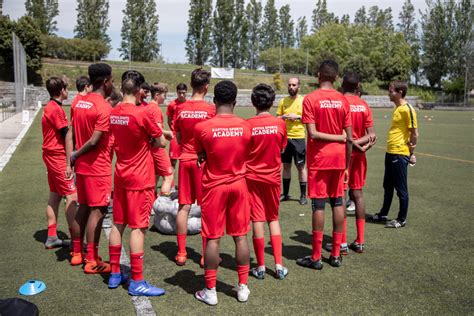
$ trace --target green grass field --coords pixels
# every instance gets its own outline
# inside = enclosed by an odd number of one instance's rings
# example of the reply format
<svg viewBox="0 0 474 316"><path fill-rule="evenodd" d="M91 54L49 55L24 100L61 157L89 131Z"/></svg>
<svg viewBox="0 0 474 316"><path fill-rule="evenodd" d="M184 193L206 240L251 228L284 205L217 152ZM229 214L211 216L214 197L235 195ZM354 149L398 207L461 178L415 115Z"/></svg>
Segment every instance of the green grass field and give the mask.
<svg viewBox="0 0 474 316"><path fill-rule="evenodd" d="M310 253L311 243L311 206L301 206L295 201L282 203L280 210L284 246L283 251L284 263L289 269L289 276L283 281L275 280L270 273L264 281L249 278L250 300L243 304L237 302L232 288L237 280L233 258L234 246L229 236L224 238L222 244L223 265L219 268L218 285L219 306L213 307L205 305L193 298L193 293L204 286L203 270L199 269L200 236L188 238L188 252L190 259L185 267L177 267L171 259L176 253L175 238L150 232L146 239L145 277L154 284L164 287L168 293L164 296L150 299L157 314L316 314L472 314L474 310L474 293L473 226L474 220L472 199L474 168L474 112L424 112L418 111L420 134L417 165L409 170L410 207L407 227L397 230L388 230L377 224L366 224L366 252L362 255L351 252L344 260L342 267L336 269L326 264L322 271L305 269L295 265L295 259ZM37 305L43 315L108 314L131 315L135 311L125 289L107 290L106 279L99 275L85 275L79 267L71 267L67 260L68 255L66 250L44 250L43 245L46 224L44 210L47 202L48 188L45 168L41 159L41 135L39 115L0 177L0 254L0 299L19 296L18 289L27 279L40 279L46 283L48 289L39 295L25 298ZM379 142L368 154L369 171L365 193L368 213L376 212L381 205L383 192L382 185L385 140L391 113L387 110L373 110ZM348 217L348 240L355 238L355 219ZM325 243L331 236L330 211L326 210ZM251 108L238 108L237 113L245 118L254 114ZM298 185L295 173L292 184L292 195L298 197ZM62 212L58 227L62 232L68 232ZM101 244L101 256L108 258L105 236ZM266 261L272 271L273 261L269 247ZM390 216L395 217L399 205L395 199ZM424 115L434 116L429 121Z"/></svg>

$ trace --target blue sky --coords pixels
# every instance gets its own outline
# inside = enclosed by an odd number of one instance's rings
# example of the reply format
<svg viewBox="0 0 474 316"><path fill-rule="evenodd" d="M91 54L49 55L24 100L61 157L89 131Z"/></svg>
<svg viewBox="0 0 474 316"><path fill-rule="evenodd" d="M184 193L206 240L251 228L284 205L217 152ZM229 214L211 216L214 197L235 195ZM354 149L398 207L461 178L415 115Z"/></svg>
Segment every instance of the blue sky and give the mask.
<svg viewBox="0 0 474 316"><path fill-rule="evenodd" d="M159 41L162 45L162 51L165 61L170 62L186 62L184 46L187 30L187 21L189 5L189 0L155 0L157 4L157 10L160 18L159 27ZM404 1L370 0L357 1L355 0L328 0L328 10L338 15L349 14L352 20L357 9L363 5L367 8L374 5L385 8L391 5L395 24L398 22L398 16ZM123 16L122 10L125 8L126 0L109 0L110 6L109 15L111 22L108 32L112 40L112 50L109 55L108 59L116 60L121 58L117 49L120 45L120 34ZM58 35L69 38L74 36L73 30L75 25L76 17L76 7L77 5L75 0L59 0L59 14L57 18ZM302 16L306 16L307 21L311 22L311 14L317 0L275 0L277 8L290 3L292 17L295 20ZM9 16L15 20L25 14L24 0L5 0L3 7L4 14ZM417 12L426 8L425 0L411 0Z"/></svg>

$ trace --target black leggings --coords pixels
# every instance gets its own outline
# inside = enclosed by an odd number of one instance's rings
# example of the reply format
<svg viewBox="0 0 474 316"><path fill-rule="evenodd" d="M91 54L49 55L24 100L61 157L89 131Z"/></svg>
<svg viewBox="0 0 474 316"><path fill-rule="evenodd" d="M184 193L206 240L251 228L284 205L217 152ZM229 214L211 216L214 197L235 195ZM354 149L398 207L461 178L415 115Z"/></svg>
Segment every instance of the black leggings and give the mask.
<svg viewBox="0 0 474 316"><path fill-rule="evenodd" d="M405 222L407 217L409 198L407 180L407 171L409 160L409 156L385 153L385 170L383 183L384 191L384 199L382 208L380 211L380 216L387 216L389 212L393 197L394 189L396 189L399 200L400 208L397 218L398 221Z"/></svg>

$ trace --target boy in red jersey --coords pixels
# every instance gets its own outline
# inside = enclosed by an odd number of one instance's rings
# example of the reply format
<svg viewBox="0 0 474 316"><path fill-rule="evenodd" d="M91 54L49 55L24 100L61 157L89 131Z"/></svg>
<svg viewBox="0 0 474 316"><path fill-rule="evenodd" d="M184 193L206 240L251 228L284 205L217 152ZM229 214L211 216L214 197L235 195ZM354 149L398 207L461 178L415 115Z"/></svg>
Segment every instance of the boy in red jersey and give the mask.
<svg viewBox="0 0 474 316"><path fill-rule="evenodd" d="M169 128L174 132L174 128L173 123L175 108L186 101L187 86L183 83L179 83L176 87L177 98L169 103L166 113ZM180 154L180 147L175 137L170 141L169 154L173 168L176 168L176 164L179 158Z"/></svg>
<svg viewBox="0 0 474 316"><path fill-rule="evenodd" d="M318 77L320 88L307 95L303 102L303 112L302 121L306 126L308 134L308 166L309 174L308 188L309 196L312 200L312 228L313 232L312 255L297 260L298 265L315 269L323 269L321 255L324 224L324 210L326 202L329 199L333 214L333 247L329 261L332 266L337 267L342 266L342 259L340 255L340 247L343 233L344 211L343 201L344 189L344 182L347 181L348 171L352 148L352 134L349 104L343 95L335 90L333 84L338 74L338 66L336 62L329 60L321 63L318 72Z"/></svg>
<svg viewBox="0 0 474 316"><path fill-rule="evenodd" d="M141 104L143 106L149 105L148 104L146 101L150 92L150 85L147 83L145 82L141 85L140 90L140 96L137 101L137 104Z"/></svg>
<svg viewBox="0 0 474 316"><path fill-rule="evenodd" d="M111 162L112 158L109 125L111 106L105 99L111 94L113 88L112 73L111 67L104 63L97 63L89 66L88 72L93 91L82 98L71 110L72 135L67 148L68 162L73 165L76 173L76 184L78 188L78 200L79 204L78 217L81 223L81 229L86 229L87 253L85 260L84 272L90 274L110 272L110 265L101 261L98 255L98 249L103 219L107 211L111 192L112 171ZM79 261L82 254L74 252L73 257ZM74 140L76 150L72 151L73 145L71 140ZM80 239L73 239L74 243L80 243Z"/></svg>
<svg viewBox="0 0 474 316"><path fill-rule="evenodd" d="M258 112L255 117L248 119L252 129L252 136L250 144L250 151L247 161L247 172L246 176L251 206L251 218L253 225L253 244L258 266L250 271L258 279L263 279L265 275L264 250L265 245L264 236L264 223L267 222L270 230L270 238L274 255L276 275L279 279L284 279L288 271L282 264L282 246L281 231L278 216L281 188L280 184L281 178L281 154L284 150L287 143L286 125L284 121L271 115L269 111L275 99L275 92L269 85L260 84L253 88L251 97L252 103Z"/></svg>
<svg viewBox="0 0 474 316"><path fill-rule="evenodd" d="M197 165L197 156L194 144L194 126L198 123L212 118L215 114L215 107L205 101L204 98L207 93L211 75L209 71L199 68L192 72L191 79L191 84L193 91L191 99L179 105L175 110L175 117L173 125L175 129L177 140L181 148L180 163L178 173L179 186L178 197L179 207L176 222L176 227L178 250L175 260L176 264L181 266L185 264L187 259L186 246L187 222L191 206L196 200L199 205L201 202L201 192L202 188L201 175L201 170ZM203 236L203 251L205 248L205 239Z"/></svg>
<svg viewBox="0 0 474 316"><path fill-rule="evenodd" d="M163 148L152 148L152 151L156 181L156 184L161 176L163 180L161 187L161 191L159 195L163 195L170 196L172 184L174 180L174 170L171 164L170 158L167 151ZM168 131L165 134L164 127L164 120L162 111L160 106L164 101L166 97L167 89L165 85L161 84L157 84L150 87L151 96L151 100L148 104L147 108L153 115L158 125L165 135L169 139L173 138L172 132Z"/></svg>
<svg viewBox="0 0 474 316"><path fill-rule="evenodd" d="M250 207L246 179L246 160L248 156L251 136L250 124L244 120L234 115L233 110L236 103L237 87L230 81L221 81L215 86L214 93L217 115L210 120L196 124L195 129L195 148L203 167L202 183L203 187L202 204L202 236L207 238L204 259L205 279L206 287L202 290L195 293L197 299L211 305L217 305L216 283L220 249L220 238L224 235L224 231L233 237L236 248L236 259L239 282L236 288L238 301L246 303L250 292L247 285L249 270L249 250L246 236L250 228Z"/></svg>
<svg viewBox="0 0 474 316"><path fill-rule="evenodd" d="M62 101L67 99L68 94L66 80L56 77L51 77L46 82L46 87L50 95L50 100L45 107L41 121L43 138L43 160L47 169L49 187L50 191L46 213L48 224L48 231L47 238L45 242L45 249L51 249L57 247L66 246L67 244L57 237L57 219L59 206L62 196L66 196L66 206L65 213L71 236L76 232L72 230L78 226L74 222L77 206L77 197L76 188L72 177L66 175L66 162L65 139L68 129L68 122L66 114L62 107Z"/></svg>
<svg viewBox="0 0 474 316"><path fill-rule="evenodd" d="M120 272L120 258L122 246L122 237L124 230L127 225L131 228L130 239L130 257L132 276L128 289L128 294L136 296L159 296L165 293L163 289L154 287L144 280L143 273L144 237L149 225L149 220L154 199L154 187L155 183L153 161L151 153L151 147L165 147L165 141L162 131L150 112L135 104L140 94L140 85L144 80L143 76L138 72L132 70L124 73L122 79L123 102L113 109L110 117L111 131L114 136L116 145L115 150L117 157L115 168L114 183L113 217L114 221L109 238L109 249L112 271L108 283L108 288L116 288L127 281L126 275Z"/></svg>

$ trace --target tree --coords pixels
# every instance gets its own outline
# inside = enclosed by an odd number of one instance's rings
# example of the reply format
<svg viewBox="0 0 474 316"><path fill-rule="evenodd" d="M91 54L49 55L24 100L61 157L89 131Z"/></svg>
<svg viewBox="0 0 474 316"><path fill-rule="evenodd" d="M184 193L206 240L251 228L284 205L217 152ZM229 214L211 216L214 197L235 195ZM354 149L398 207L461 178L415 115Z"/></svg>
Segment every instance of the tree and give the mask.
<svg viewBox="0 0 474 316"><path fill-rule="evenodd" d="M280 8L279 13L279 23L280 43L283 48L293 47L295 42L294 35L294 22L291 18L290 11L290 5L285 5Z"/></svg>
<svg viewBox="0 0 474 316"><path fill-rule="evenodd" d="M200 65L204 65L208 60L212 51L212 43L210 39L211 35L212 23L211 17L212 11L212 0L190 0L190 8L188 14L188 30L187 37L185 41L185 48L187 57L189 63Z"/></svg>
<svg viewBox="0 0 474 316"><path fill-rule="evenodd" d="M150 61L159 57L159 45L157 36L159 19L156 10L156 4L154 0L127 0L126 8L123 11L124 15L121 33L122 40L120 49L121 57L127 60L131 59L137 61Z"/></svg>
<svg viewBox="0 0 474 316"><path fill-rule="evenodd" d="M305 16L298 18L297 23L295 40L297 48L301 47L302 41L302 39L307 35L308 25L307 27L306 17Z"/></svg>
<svg viewBox="0 0 474 316"><path fill-rule="evenodd" d="M367 24L367 16L365 6L363 6L357 10L355 14L354 20L354 24L359 25L363 25Z"/></svg>
<svg viewBox="0 0 474 316"><path fill-rule="evenodd" d="M232 35L231 35L233 26L234 6L233 1L225 0L217 0L213 15L213 27L212 34L214 49L212 60L213 64L223 67L227 67L229 58L231 54L232 44Z"/></svg>
<svg viewBox="0 0 474 316"><path fill-rule="evenodd" d="M107 32L107 30L110 24L110 20L108 16L109 6L109 0L78 0L77 9L77 23L74 29L75 37L78 38L92 40L101 40L109 47L111 40Z"/></svg>
<svg viewBox="0 0 474 316"><path fill-rule="evenodd" d="M259 54L261 47L261 39L262 35L261 31L261 27L262 5L260 1L254 0L250 0L247 5L245 13L246 19L248 23L248 29L247 33L249 56L247 64L250 69L256 69L258 61Z"/></svg>
<svg viewBox="0 0 474 316"><path fill-rule="evenodd" d="M417 34L417 24L415 18L415 9L413 5L410 0L406 0L399 15L399 22L397 25L399 31L403 34L406 41L410 46L411 52L412 62L411 67L412 73L415 77L416 83L418 80L418 75L420 63L420 47L419 40Z"/></svg>
<svg viewBox="0 0 474 316"><path fill-rule="evenodd" d="M278 30L278 12L275 6L275 0L268 0L264 8L264 15L262 25L261 39L262 45L262 50L266 50L266 49L280 46L280 36Z"/></svg>
<svg viewBox="0 0 474 316"><path fill-rule="evenodd" d="M327 1L325 0L318 0L316 4L316 8L313 10L312 19L312 26L311 30L313 33L318 31L319 29L325 25L330 23L337 22L337 17L332 13L327 10Z"/></svg>
<svg viewBox="0 0 474 316"><path fill-rule="evenodd" d="M375 27L377 27L389 30L393 30L393 23L392 10L390 7L384 10L379 8L378 6L373 6L369 8L369 10L367 22L370 26Z"/></svg>
<svg viewBox="0 0 474 316"><path fill-rule="evenodd" d="M349 25L350 23L350 16L348 14L344 14L341 18L340 20L340 24Z"/></svg>
<svg viewBox="0 0 474 316"><path fill-rule="evenodd" d="M232 23L231 42L231 50L229 58L230 63L233 68L241 68L246 60L248 59L249 52L248 48L249 44L247 36L249 25L249 23L245 15L245 6L244 0L235 0L235 6L234 15Z"/></svg>
<svg viewBox="0 0 474 316"><path fill-rule="evenodd" d="M31 17L34 21L42 33L51 35L55 33L57 30L55 18L59 13L58 4L58 0L26 0L25 5L26 15Z"/></svg>

